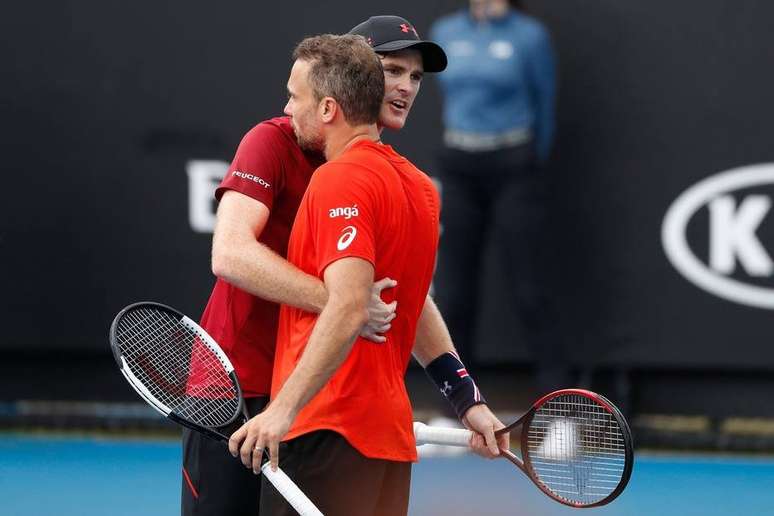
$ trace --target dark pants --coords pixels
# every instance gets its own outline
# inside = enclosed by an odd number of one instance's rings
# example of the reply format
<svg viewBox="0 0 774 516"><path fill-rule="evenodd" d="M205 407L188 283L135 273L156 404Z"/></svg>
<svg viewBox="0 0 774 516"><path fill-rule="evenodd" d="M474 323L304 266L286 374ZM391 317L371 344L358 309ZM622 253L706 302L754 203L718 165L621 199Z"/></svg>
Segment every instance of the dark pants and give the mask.
<svg viewBox="0 0 774 516"><path fill-rule="evenodd" d="M244 466L239 459L231 456L226 445L190 430L183 429L183 468L181 516L258 516L260 489L260 477ZM246 399L247 410L251 417L262 411L268 400L267 396Z"/></svg>
<svg viewBox="0 0 774 516"><path fill-rule="evenodd" d="M517 309L515 313L537 365L539 389L556 388L564 373L556 370L562 360L559 341L558 316L549 286L551 255L550 249L551 235L546 226L547 182L535 166L533 145L528 144L500 150L476 153L447 149L441 155L439 175L442 185L442 226L437 271L435 277L436 300L449 328L453 340L469 370L475 371L477 366L474 346L483 262L483 253L490 238L494 238L503 266L502 288ZM499 346L510 345L503 341Z"/></svg>
<svg viewBox="0 0 774 516"><path fill-rule="evenodd" d="M280 459L279 466L326 516L398 516L407 514L410 487L411 463L367 458L354 449L339 433L323 430L309 433L282 444L279 449ZM265 516L293 516L297 514L267 480L263 479L260 515Z"/></svg>

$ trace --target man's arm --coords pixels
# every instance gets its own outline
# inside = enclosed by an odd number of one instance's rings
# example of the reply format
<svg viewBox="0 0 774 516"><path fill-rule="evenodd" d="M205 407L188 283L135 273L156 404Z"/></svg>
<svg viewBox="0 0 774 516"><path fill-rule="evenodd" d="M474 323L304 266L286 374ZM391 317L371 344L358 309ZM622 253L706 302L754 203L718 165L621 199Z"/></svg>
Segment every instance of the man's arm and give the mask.
<svg viewBox="0 0 774 516"><path fill-rule="evenodd" d="M275 398L265 411L251 419L231 436L228 447L234 457L240 453L242 462L256 472L260 470L261 451L268 447L273 470L278 464L278 447L281 440L287 433L297 414L333 375L347 357L362 326L368 319L368 305L374 273L372 264L360 258L348 257L336 261L327 267L324 273L325 285L329 293L328 300L317 321L301 358Z"/></svg>
<svg viewBox="0 0 774 516"><path fill-rule="evenodd" d="M222 197L217 213L217 220L213 238L212 259L212 270L215 275L233 285L255 296L271 301L290 305L307 311L319 313L325 305L328 295L325 285L316 277L305 273L294 266L257 240L267 223L270 212L266 205L252 198L235 191L226 191Z"/></svg>
<svg viewBox="0 0 774 516"><path fill-rule="evenodd" d="M418 323L414 347L412 351L414 356L423 368L431 362L444 353L451 352L456 352L450 335L442 316L433 299L428 295L425 301Z"/></svg>
<svg viewBox="0 0 774 516"><path fill-rule="evenodd" d="M323 282L316 277L303 272L257 240L267 223L270 212L264 204L250 197L234 191L226 191L223 196L218 211L212 251L212 270L215 275L253 295L267 300L292 306L311 312L320 313L328 298L328 293ZM381 301L381 290L397 286L396 282L389 278L383 278L373 284L368 308L370 317L367 323L361 330L361 336L375 342L383 342L387 339L382 334L391 328L390 322L395 318L396 302L388 304Z"/></svg>
<svg viewBox="0 0 774 516"><path fill-rule="evenodd" d="M431 297L428 294L419 319L413 353L418 362L425 368L436 359L447 353L456 354L450 334L441 314ZM477 432L471 440L471 446L476 453L489 458L499 455L499 448L509 448L508 435L495 436L493 432L505 426L494 415L486 404L476 404L467 409L462 417L462 422L468 428Z"/></svg>

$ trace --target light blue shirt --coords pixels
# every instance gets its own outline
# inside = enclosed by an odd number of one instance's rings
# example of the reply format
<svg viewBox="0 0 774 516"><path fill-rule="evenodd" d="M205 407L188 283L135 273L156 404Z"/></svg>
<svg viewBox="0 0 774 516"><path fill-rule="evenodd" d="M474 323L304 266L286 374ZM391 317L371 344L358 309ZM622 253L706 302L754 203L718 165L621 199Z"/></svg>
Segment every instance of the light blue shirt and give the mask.
<svg viewBox="0 0 774 516"><path fill-rule="evenodd" d="M443 47L448 57L448 67L443 73L437 74L444 97L443 119L447 129L486 135L503 133L516 129L529 129L534 137L539 160L544 161L548 156L554 135L555 73L554 57L548 33L538 21L512 9L502 18L478 22L465 10L439 19L431 28L431 39Z"/></svg>

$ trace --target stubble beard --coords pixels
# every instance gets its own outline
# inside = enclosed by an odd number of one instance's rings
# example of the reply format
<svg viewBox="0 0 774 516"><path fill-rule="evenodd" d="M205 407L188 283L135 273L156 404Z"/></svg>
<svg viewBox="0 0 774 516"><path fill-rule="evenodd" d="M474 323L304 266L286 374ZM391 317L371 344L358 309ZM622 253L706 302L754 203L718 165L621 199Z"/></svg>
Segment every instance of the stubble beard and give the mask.
<svg viewBox="0 0 774 516"><path fill-rule="evenodd" d="M294 129L299 147L304 151L317 152L321 152L324 148L324 142L318 131L309 131L310 134L305 133L298 124L297 125L294 120Z"/></svg>
<svg viewBox="0 0 774 516"><path fill-rule="evenodd" d="M305 151L314 152L321 152L324 148L324 144L323 140L319 136L315 138L311 138L300 135L302 134L297 134L297 140L300 148Z"/></svg>

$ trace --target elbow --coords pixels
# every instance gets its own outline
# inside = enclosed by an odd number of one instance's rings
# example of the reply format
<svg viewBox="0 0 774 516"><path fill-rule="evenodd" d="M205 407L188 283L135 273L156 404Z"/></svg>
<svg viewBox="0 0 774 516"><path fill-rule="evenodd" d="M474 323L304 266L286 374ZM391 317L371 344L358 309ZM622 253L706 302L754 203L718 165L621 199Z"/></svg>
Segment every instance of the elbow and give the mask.
<svg viewBox="0 0 774 516"><path fill-rule="evenodd" d="M367 324L369 320L369 313L367 308L363 307L359 309L354 317L354 321L357 328L361 328Z"/></svg>
<svg viewBox="0 0 774 516"><path fill-rule="evenodd" d="M348 304L345 310L347 314L347 318L351 323L353 327L362 328L369 320L369 313L365 303L353 302Z"/></svg>
<svg viewBox="0 0 774 516"><path fill-rule="evenodd" d="M342 319L347 321L347 326L359 329L363 327L369 320L369 313L367 307L367 300L362 300L355 297L350 297L346 298L340 298L332 302L337 305ZM329 305L333 300L329 298Z"/></svg>
<svg viewBox="0 0 774 516"><path fill-rule="evenodd" d="M234 262L233 258L230 253L221 248L214 247L212 252L211 263L211 269L213 274L217 277L226 280L233 276Z"/></svg>
<svg viewBox="0 0 774 516"><path fill-rule="evenodd" d="M369 314L368 309L365 308L358 310L352 315L351 324L352 333L353 337L357 337L369 321Z"/></svg>

